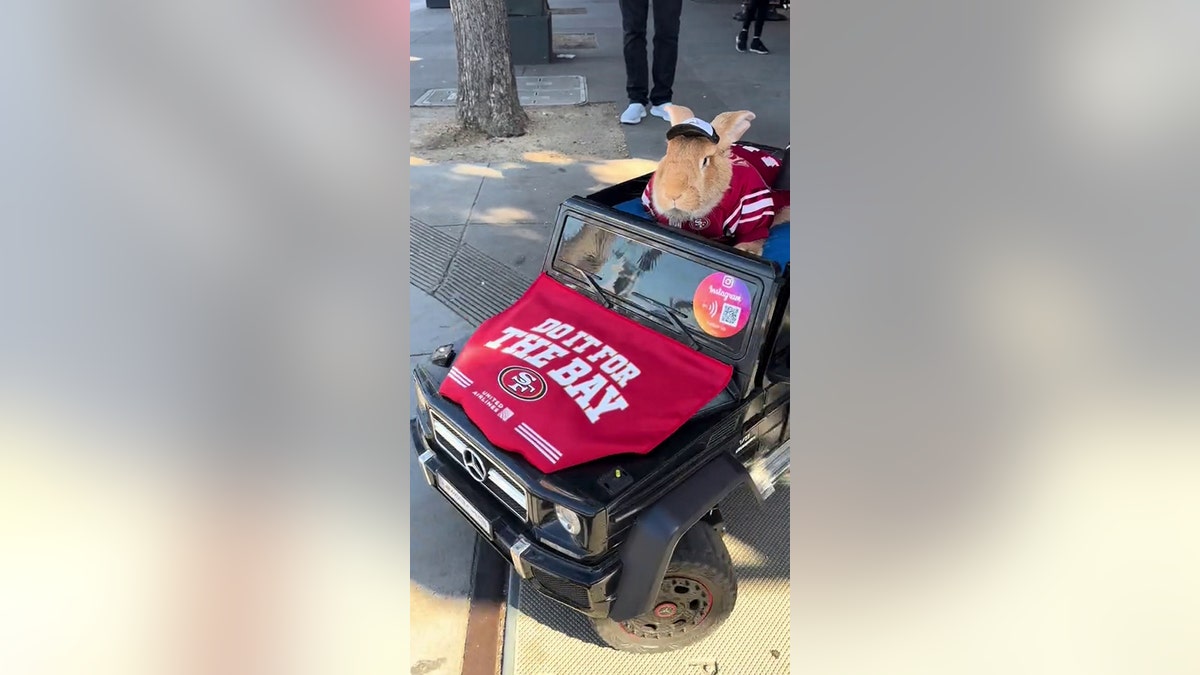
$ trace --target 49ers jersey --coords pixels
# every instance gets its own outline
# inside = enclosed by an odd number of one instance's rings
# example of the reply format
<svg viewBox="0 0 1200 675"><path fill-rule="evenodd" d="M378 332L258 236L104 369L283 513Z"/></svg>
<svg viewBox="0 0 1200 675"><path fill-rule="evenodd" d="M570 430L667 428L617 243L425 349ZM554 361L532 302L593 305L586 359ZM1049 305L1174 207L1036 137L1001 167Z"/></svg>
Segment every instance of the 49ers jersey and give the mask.
<svg viewBox="0 0 1200 675"><path fill-rule="evenodd" d="M734 244L758 241L768 238L769 229L778 210L788 204L789 193L773 191L769 187L777 177L782 168L781 162L767 151L748 145L734 144L730 149L733 172L730 186L718 204L705 216L685 222L680 226L707 238ZM652 175L642 195L642 204L650 215L663 225L670 225L669 221L654 208L651 198L654 179Z"/></svg>

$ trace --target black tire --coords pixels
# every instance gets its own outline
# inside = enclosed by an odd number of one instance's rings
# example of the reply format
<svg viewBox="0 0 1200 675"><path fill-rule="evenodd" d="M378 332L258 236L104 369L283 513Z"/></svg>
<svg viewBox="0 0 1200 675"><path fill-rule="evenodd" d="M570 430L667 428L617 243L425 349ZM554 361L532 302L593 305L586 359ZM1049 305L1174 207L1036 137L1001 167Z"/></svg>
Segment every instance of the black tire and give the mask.
<svg viewBox="0 0 1200 675"><path fill-rule="evenodd" d="M657 653L677 650L701 640L721 625L733 610L737 596L737 583L730 555L720 535L707 522L701 522L682 536L669 564L653 609L646 614L626 622L619 622L609 619L593 619L593 624L599 636L606 644L620 651L636 653Z"/></svg>

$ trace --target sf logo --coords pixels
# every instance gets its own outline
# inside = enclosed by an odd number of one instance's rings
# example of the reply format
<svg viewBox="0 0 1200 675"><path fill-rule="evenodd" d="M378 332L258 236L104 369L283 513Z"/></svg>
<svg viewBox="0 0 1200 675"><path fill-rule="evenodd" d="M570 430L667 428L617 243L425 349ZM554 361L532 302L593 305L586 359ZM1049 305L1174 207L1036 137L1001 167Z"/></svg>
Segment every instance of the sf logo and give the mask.
<svg viewBox="0 0 1200 675"><path fill-rule="evenodd" d="M533 385L536 380L532 375L526 372L518 372L512 375L510 382L510 386L514 392L518 392L527 394L532 393L536 390Z"/></svg>
<svg viewBox="0 0 1200 675"><path fill-rule="evenodd" d="M498 383L504 391L518 400L527 401L537 401L547 393L547 384L543 377L537 372L522 366L510 366L501 370L498 376Z"/></svg>

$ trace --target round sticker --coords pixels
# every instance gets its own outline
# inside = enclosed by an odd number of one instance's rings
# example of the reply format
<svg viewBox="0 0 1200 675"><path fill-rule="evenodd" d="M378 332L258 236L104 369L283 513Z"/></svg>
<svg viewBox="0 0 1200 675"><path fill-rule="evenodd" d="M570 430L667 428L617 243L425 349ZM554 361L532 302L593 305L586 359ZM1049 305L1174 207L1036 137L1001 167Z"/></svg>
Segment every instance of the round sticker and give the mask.
<svg viewBox="0 0 1200 675"><path fill-rule="evenodd" d="M705 278L698 287L693 297L693 310L699 327L708 334L718 338L727 338L740 332L748 322L751 313L750 290L744 281L723 273L714 273Z"/></svg>
<svg viewBox="0 0 1200 675"><path fill-rule="evenodd" d="M537 372L523 366L511 366L502 369L498 375L498 383L506 393L520 400L527 401L536 401L542 398L547 392L547 385L544 378Z"/></svg>

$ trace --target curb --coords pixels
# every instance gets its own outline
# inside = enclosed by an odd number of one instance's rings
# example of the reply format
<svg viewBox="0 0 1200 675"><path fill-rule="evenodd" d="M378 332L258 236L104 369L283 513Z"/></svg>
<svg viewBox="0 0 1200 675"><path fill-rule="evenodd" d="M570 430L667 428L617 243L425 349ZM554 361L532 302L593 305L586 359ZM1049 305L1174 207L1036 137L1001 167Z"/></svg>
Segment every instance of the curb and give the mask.
<svg viewBox="0 0 1200 675"><path fill-rule="evenodd" d="M500 670L505 632L502 627L505 623L507 564L489 545L477 536L475 548L475 559L463 660L462 675L498 675Z"/></svg>

